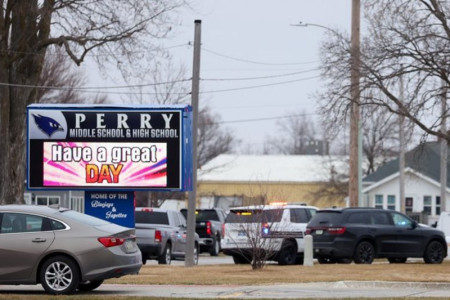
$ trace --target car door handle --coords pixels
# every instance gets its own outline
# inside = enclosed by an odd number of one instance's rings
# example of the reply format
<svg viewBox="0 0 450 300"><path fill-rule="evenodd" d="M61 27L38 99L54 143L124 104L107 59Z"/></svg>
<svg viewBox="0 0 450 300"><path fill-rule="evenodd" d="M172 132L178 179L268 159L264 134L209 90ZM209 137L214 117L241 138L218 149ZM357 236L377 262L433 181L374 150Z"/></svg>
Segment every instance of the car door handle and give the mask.
<svg viewBox="0 0 450 300"><path fill-rule="evenodd" d="M39 243L46 242L46 239L44 238L36 238L32 240L32 242Z"/></svg>

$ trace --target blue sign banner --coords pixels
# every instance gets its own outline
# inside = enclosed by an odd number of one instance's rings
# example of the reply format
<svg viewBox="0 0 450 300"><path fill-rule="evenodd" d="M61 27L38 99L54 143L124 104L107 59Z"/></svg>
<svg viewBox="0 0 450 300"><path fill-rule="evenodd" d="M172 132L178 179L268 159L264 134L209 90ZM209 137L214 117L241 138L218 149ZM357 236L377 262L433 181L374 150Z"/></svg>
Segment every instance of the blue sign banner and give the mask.
<svg viewBox="0 0 450 300"><path fill-rule="evenodd" d="M123 226L131 228L135 228L134 209L135 211L134 196L134 192L106 192L100 191L96 192L92 191L85 191L85 213L92 216Z"/></svg>

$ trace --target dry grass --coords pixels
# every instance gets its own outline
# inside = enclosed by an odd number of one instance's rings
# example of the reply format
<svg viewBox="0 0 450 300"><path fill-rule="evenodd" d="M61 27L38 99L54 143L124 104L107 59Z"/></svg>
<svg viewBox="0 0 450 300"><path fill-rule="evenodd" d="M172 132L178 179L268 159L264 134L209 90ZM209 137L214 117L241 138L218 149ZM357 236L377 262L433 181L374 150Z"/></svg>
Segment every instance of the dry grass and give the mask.
<svg viewBox="0 0 450 300"><path fill-rule="evenodd" d="M221 284L232 285L251 285L285 283L293 283L325 281L385 281L416 282L445 282L450 283L450 260L438 265L429 265L422 262L409 262L405 264L393 264L383 263L387 260L381 260L371 265L344 264L322 265L316 264L312 267L298 266L288 266L268 265L263 270L252 271L250 265L207 265L188 268L181 266L147 265L142 268L139 275L127 276L117 279L110 279L105 283L144 284L156 284L207 285Z"/></svg>
<svg viewBox="0 0 450 300"><path fill-rule="evenodd" d="M106 280L106 283L141 284L150 284L211 285L215 284L226 285L254 285L284 283L294 283L320 281L343 281L347 280L368 281L400 281L423 282L450 282L450 261L446 261L440 265L428 265L421 262L409 262L405 264L389 264L384 260L380 260L371 265L364 265L348 264L322 265L316 264L312 267L298 266L279 266L275 264L268 265L263 270L252 271L250 265L232 265L228 264L218 265L205 265L188 268L181 266L147 265L142 268L139 275L127 276L117 279ZM95 300L100 300L106 297L110 300L128 300L151 299L169 300L174 298L119 296L92 293L67 296L34 295L30 293L19 292L10 294L0 292L0 299L9 300L45 300L49 299L74 300L90 299ZM394 300L405 300L409 298L399 297ZM395 298L377 298L385 300L390 300ZM182 298L186 300L192 300L195 298ZM439 299L437 298L420 298L424 299Z"/></svg>

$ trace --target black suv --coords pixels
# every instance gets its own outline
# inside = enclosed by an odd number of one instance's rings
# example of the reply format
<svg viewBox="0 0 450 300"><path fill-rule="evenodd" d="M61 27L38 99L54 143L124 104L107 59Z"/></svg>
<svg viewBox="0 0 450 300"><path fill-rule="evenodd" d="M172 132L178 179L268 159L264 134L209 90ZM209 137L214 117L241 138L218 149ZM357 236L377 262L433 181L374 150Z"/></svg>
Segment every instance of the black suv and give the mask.
<svg viewBox="0 0 450 300"><path fill-rule="evenodd" d="M430 227L419 224L405 215L395 211L371 208L346 208L342 209L328 209L318 211L308 224L306 233L313 236L314 257L321 263L347 263L352 262L370 264L376 258L387 258L390 263L405 263L408 257L422 257L426 263L435 264L441 263L447 255L447 246L443 232Z"/></svg>

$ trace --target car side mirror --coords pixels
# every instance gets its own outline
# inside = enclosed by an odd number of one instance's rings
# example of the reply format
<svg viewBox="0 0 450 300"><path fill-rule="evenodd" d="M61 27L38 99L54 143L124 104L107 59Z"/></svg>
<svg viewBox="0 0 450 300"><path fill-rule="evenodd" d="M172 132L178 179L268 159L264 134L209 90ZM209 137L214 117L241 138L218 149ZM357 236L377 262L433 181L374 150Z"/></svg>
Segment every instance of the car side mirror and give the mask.
<svg viewBox="0 0 450 300"><path fill-rule="evenodd" d="M417 221L413 221L411 225L411 228L414 229L418 227L418 225Z"/></svg>

